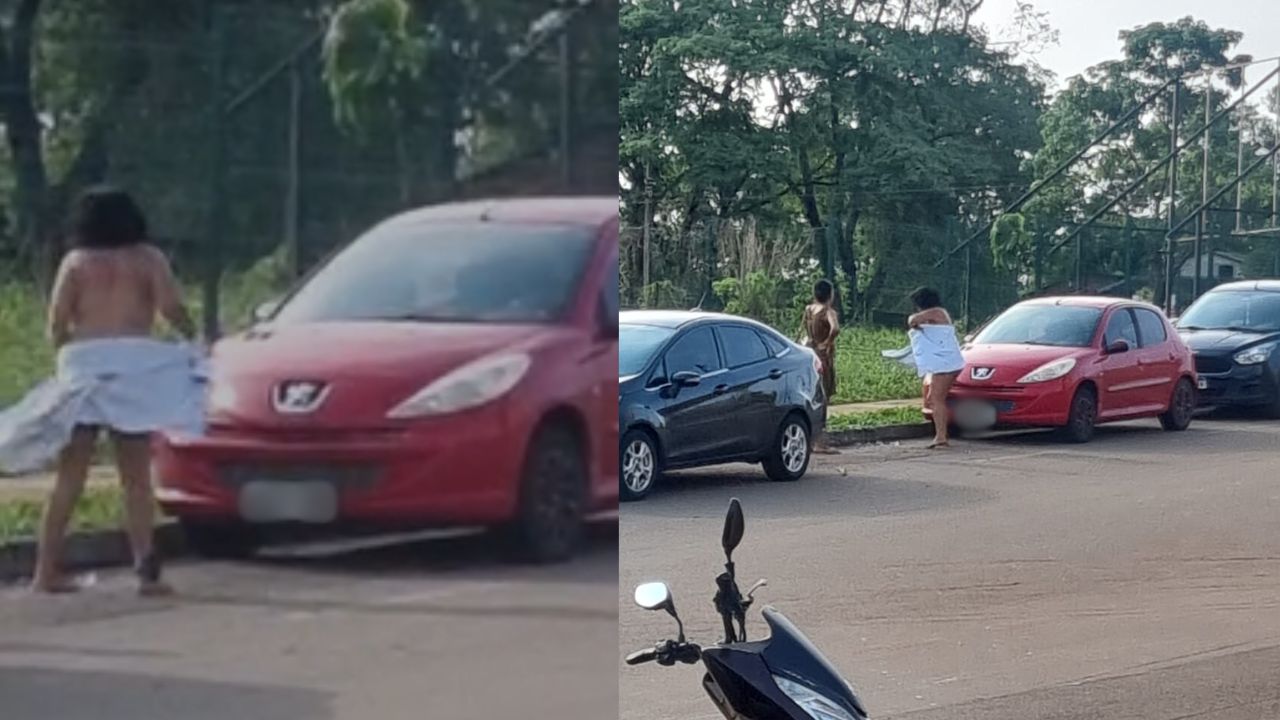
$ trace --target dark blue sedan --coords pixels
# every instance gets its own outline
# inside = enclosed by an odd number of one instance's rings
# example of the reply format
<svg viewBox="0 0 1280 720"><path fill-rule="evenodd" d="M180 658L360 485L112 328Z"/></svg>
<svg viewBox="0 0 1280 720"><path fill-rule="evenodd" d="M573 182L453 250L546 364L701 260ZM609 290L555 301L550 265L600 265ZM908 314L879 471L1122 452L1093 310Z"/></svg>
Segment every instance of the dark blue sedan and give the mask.
<svg viewBox="0 0 1280 720"><path fill-rule="evenodd" d="M814 434L822 430L823 404L818 359L812 351L791 341L765 325L741 317L701 312L657 311L628 311L620 313L619 369L621 446L620 451L620 493L623 500L638 500L650 493L663 470L736 462L762 463L769 478L781 481L798 480L808 468Z"/></svg>

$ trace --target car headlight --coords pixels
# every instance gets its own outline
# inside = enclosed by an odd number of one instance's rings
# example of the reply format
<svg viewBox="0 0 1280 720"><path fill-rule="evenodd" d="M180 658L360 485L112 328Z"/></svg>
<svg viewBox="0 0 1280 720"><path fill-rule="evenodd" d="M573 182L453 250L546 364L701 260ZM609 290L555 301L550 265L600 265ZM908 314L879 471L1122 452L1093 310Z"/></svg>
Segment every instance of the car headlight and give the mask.
<svg viewBox="0 0 1280 720"><path fill-rule="evenodd" d="M1275 347L1275 343L1262 345L1245 350L1234 355L1234 360L1237 364L1244 365L1252 365L1262 363L1267 361Z"/></svg>
<svg viewBox="0 0 1280 720"><path fill-rule="evenodd" d="M1076 365L1076 359L1069 357L1060 359L1044 364L1022 377L1018 382L1024 384L1045 382L1061 378L1069 373Z"/></svg>
<svg viewBox="0 0 1280 720"><path fill-rule="evenodd" d="M774 674L773 679L782 692L808 714L814 720L858 720L833 700L804 685Z"/></svg>
<svg viewBox="0 0 1280 720"><path fill-rule="evenodd" d="M501 353L476 360L458 368L430 383L390 411L388 417L394 419L406 419L451 413L479 406L494 400L508 392L523 378L531 364L531 357L524 353Z"/></svg>

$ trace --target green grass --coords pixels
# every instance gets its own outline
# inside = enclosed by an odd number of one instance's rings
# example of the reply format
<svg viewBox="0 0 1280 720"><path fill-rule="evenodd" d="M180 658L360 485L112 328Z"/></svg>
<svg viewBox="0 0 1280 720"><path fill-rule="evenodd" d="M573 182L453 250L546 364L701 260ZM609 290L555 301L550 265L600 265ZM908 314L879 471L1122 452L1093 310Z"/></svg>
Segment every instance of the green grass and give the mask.
<svg viewBox="0 0 1280 720"><path fill-rule="evenodd" d="M881 351L903 347L908 342L905 330L863 327L847 327L842 330L837 342L836 370L837 374L837 389L832 405L920 397L921 381L913 371L881 357Z"/></svg>
<svg viewBox="0 0 1280 720"><path fill-rule="evenodd" d="M122 491L116 486L88 487L77 505L71 524L72 530L98 530L118 528L122 526L123 518ZM0 544L21 538L33 537L37 532L43 507L43 500L17 498L0 502Z"/></svg>
<svg viewBox="0 0 1280 720"><path fill-rule="evenodd" d="M828 419L827 430L834 432L849 430L866 429L898 425L920 424L924 420L919 406L910 406L834 415Z"/></svg>

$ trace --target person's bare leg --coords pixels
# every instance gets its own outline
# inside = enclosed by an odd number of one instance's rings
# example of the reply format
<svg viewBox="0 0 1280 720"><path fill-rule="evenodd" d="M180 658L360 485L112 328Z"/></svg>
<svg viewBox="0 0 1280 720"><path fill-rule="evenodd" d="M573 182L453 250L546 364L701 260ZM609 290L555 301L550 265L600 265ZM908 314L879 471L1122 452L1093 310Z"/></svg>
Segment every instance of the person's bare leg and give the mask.
<svg viewBox="0 0 1280 720"><path fill-rule="evenodd" d="M127 531L140 581L139 593L150 595L170 593L171 589L160 580L158 562L154 549L154 521L155 505L150 476L150 441L146 435L113 434L117 465L123 489Z"/></svg>
<svg viewBox="0 0 1280 720"><path fill-rule="evenodd" d="M96 429L78 427L73 433L71 440L58 457L55 485L46 502L39 534L36 568L32 583L32 590L49 593L70 592L77 589L74 583L64 576L61 568L66 531L76 504L84 489L97 435Z"/></svg>
<svg viewBox="0 0 1280 720"><path fill-rule="evenodd" d="M930 385L930 406L933 412L933 419L935 430L935 436L932 447L949 447L948 431L949 421L948 410L946 402L954 377L950 375L935 375Z"/></svg>

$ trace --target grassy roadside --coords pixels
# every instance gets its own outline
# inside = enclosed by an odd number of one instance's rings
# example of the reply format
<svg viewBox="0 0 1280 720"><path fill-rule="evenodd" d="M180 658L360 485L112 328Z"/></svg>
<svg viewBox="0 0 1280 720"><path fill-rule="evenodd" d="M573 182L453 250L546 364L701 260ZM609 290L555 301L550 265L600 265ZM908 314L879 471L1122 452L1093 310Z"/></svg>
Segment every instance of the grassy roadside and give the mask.
<svg viewBox="0 0 1280 720"><path fill-rule="evenodd" d="M828 420L827 431L834 432L867 429L898 425L920 424L924 420L919 406L907 406L909 407L888 408L862 412L845 413L831 416Z"/></svg>
<svg viewBox="0 0 1280 720"><path fill-rule="evenodd" d="M837 389L832 405L915 398L920 396L920 381L913 371L883 358L880 351L904 347L908 342L905 331L881 328L851 327L843 329L837 341L836 369L837 373Z"/></svg>
<svg viewBox="0 0 1280 720"><path fill-rule="evenodd" d="M122 527L123 519L122 491L116 486L88 487L78 503L72 519L71 529L77 531L112 529ZM43 507L43 500L25 497L15 497L0 501L0 544L34 536L38 528Z"/></svg>

